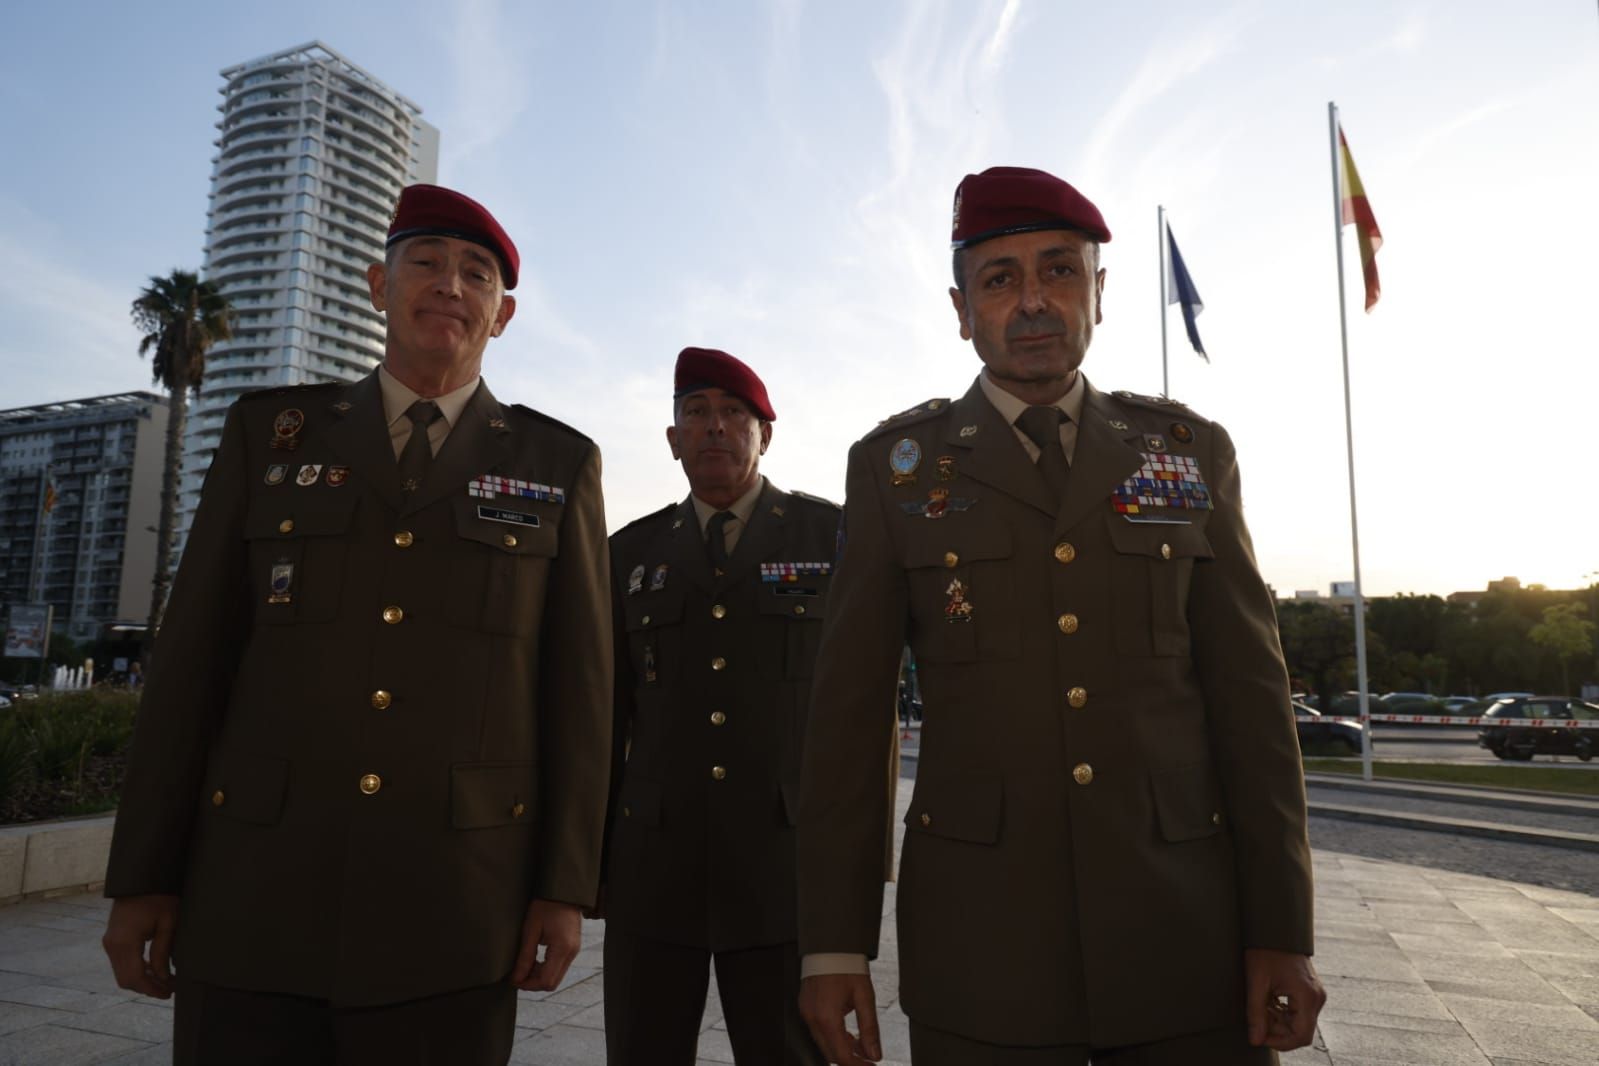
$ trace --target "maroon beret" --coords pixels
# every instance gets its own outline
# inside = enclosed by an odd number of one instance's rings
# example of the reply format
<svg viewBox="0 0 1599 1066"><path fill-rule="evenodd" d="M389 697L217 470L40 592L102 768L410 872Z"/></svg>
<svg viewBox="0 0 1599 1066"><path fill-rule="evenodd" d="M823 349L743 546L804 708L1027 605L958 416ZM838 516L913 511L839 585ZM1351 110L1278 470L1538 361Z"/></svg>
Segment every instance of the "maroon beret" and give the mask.
<svg viewBox="0 0 1599 1066"><path fill-rule="evenodd" d="M686 347L679 353L674 374L674 399L708 388L719 388L745 401L761 419L771 423L775 418L765 385L750 367L726 352L713 349Z"/></svg>
<svg viewBox="0 0 1599 1066"><path fill-rule="evenodd" d="M399 241L418 236L440 236L456 238L478 244L494 252L501 263L505 290L514 289L518 281L519 255L513 242L493 216L479 203L453 190L430 184L414 184L403 188L391 220L385 247L391 247Z"/></svg>
<svg viewBox="0 0 1599 1066"><path fill-rule="evenodd" d="M952 231L952 249L963 249L990 239L1016 233L1054 229L1080 230L1102 244L1112 238L1097 207L1068 183L1038 169L1014 167L994 167L976 175L966 175L955 192Z"/></svg>

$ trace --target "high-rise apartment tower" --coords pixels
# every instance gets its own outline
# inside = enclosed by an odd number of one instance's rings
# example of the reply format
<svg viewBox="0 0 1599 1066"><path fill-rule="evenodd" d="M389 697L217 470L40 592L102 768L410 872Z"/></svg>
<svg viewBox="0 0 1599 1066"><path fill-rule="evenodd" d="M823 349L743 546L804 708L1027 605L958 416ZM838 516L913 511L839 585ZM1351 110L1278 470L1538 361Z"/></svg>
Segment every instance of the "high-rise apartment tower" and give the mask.
<svg viewBox="0 0 1599 1066"><path fill-rule="evenodd" d="M404 184L436 181L439 133L420 119L422 109L318 41L224 69L202 276L217 283L237 313L233 339L211 348L200 395L192 406L186 434L180 523L185 536L205 473L217 448L227 407L244 392L271 386L360 379L382 359L385 322L371 307L365 277L366 266L380 259L391 213Z"/></svg>

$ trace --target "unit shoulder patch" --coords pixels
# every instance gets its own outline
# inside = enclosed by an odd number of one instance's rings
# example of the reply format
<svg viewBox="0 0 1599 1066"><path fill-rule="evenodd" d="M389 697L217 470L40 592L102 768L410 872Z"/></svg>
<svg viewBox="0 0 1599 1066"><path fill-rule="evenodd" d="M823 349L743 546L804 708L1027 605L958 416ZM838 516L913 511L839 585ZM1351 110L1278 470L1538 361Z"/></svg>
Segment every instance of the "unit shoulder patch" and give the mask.
<svg viewBox="0 0 1599 1066"><path fill-rule="evenodd" d="M1163 418L1167 418L1179 413L1201 423L1209 423L1206 419L1181 401L1166 397L1142 395L1126 390L1117 390L1109 395L1118 400L1131 405L1160 412Z"/></svg>
<svg viewBox="0 0 1599 1066"><path fill-rule="evenodd" d="M927 420L945 413L950 408L951 402L948 398L934 398L886 418L864 436L862 440L871 439L889 431Z"/></svg>

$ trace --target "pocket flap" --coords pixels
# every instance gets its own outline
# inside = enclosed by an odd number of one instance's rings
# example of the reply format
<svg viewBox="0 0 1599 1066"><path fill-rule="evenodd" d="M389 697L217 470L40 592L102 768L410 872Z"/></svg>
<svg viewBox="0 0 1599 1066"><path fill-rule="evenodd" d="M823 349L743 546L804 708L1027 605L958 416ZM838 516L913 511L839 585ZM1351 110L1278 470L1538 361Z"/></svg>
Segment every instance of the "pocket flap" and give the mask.
<svg viewBox="0 0 1599 1066"><path fill-rule="evenodd" d="M1013 553L1009 527L998 523L979 526L946 525L944 521L930 522L923 521L922 525L935 528L916 528L906 536L905 564L908 568L949 567L951 554L955 559L955 567L971 562L1009 558Z"/></svg>
<svg viewBox="0 0 1599 1066"><path fill-rule="evenodd" d="M310 536L326 536L346 533L350 528L358 498L357 493L347 491L324 493L303 491L299 498L292 494L252 500L245 519L244 534L248 540L278 539L289 540Z"/></svg>
<svg viewBox="0 0 1599 1066"><path fill-rule="evenodd" d="M1151 774L1151 780L1156 810L1162 837L1169 842L1179 842L1213 836L1221 831L1222 821L1219 792L1209 766L1205 764L1196 764Z"/></svg>
<svg viewBox="0 0 1599 1066"><path fill-rule="evenodd" d="M1214 554L1201 524L1142 524L1130 522L1119 515L1113 514L1109 518L1111 539L1117 551L1124 554L1143 555L1162 559L1195 558L1212 558Z"/></svg>
<svg viewBox="0 0 1599 1066"><path fill-rule="evenodd" d="M523 499L511 499L495 501L461 496L453 500L458 536L488 546L508 555L556 557L558 540L556 526L560 505Z"/></svg>
<svg viewBox="0 0 1599 1066"><path fill-rule="evenodd" d="M452 825L458 829L472 829L532 822L534 815L536 778L534 764L524 763L485 763L457 764L451 767L452 787Z"/></svg>
<svg viewBox="0 0 1599 1066"><path fill-rule="evenodd" d="M624 782L618 801L619 805L618 816L630 823L652 828L661 825L662 803L662 788L658 782L631 777Z"/></svg>
<svg viewBox="0 0 1599 1066"><path fill-rule="evenodd" d="M924 776L917 780L912 802L904 820L909 831L976 843L993 844L999 840L1003 807L1003 784L996 776L960 776L941 778Z"/></svg>
<svg viewBox="0 0 1599 1066"><path fill-rule="evenodd" d="M665 625L674 625L681 622L685 608L685 594L682 589L667 588L653 593L631 595L624 602L626 631L633 632L650 630Z"/></svg>
<svg viewBox="0 0 1599 1066"><path fill-rule="evenodd" d="M219 814L243 822L266 825L276 824L280 819L287 788L289 765L287 760L275 757L254 755L226 756L208 775L208 801Z"/></svg>

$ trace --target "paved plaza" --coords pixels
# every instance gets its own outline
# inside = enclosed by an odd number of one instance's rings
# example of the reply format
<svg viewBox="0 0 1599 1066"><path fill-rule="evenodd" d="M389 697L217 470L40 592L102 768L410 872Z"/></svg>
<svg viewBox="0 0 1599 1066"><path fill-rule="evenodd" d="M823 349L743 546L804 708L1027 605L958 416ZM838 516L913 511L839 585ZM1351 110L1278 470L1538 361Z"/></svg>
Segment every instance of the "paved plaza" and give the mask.
<svg viewBox="0 0 1599 1066"><path fill-rule="evenodd" d="M1592 1066L1599 1061L1599 895L1354 854L1353 844L1384 830L1312 818L1317 884L1317 966L1330 994L1314 1047L1285 1056L1285 1064L1465 1066ZM0 908L0 1064L19 1066L153 1066L170 1062L170 1005L116 990L98 943L108 902L80 895ZM522 994L513 1063L591 1066L604 1063L602 951L604 922L586 922L584 949L561 988L550 994ZM898 1008L892 886L887 887L882 961L874 965L888 1065L909 1063L907 1025ZM733 1062L712 981L700 1047L701 1064ZM1553 876L1561 883L1599 884L1599 853L1563 851ZM1390 851L1451 850L1465 838L1395 829ZM901 808L910 803L910 782L900 789ZM1350 845L1334 851L1323 840Z"/></svg>

